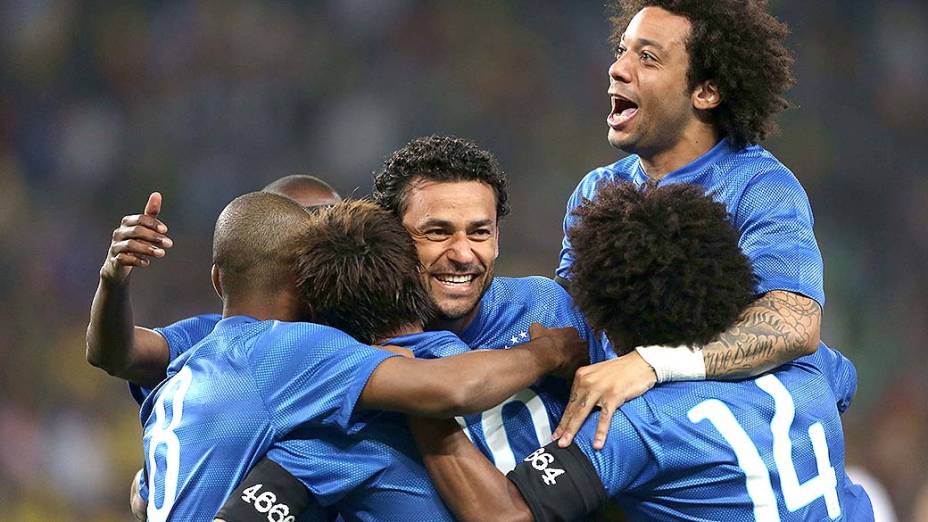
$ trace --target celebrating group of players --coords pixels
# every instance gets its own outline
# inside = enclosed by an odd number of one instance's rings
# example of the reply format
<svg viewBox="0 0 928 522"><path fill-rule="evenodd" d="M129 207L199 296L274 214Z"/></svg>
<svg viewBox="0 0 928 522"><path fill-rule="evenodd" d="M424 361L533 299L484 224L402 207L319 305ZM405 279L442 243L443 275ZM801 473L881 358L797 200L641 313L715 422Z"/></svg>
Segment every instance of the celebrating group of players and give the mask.
<svg viewBox="0 0 928 522"><path fill-rule="evenodd" d="M212 282L222 302L222 315L202 315L152 330L135 326L129 294L129 275L174 246L160 215L161 194L153 193L142 214L126 216L114 233L91 310L87 339L88 361L129 382L142 411L144 466L133 482L133 510L141 520L407 520L577 520L595 514L611 497L631 520L873 520L869 498L845 473L841 417L857 387L855 367L842 355L819 342L823 272L807 197L793 174L760 145L792 81L784 26L768 13L763 0L623 0L615 25L615 60L609 69L609 143L632 155L587 174L569 200L556 279L494 277L500 221L509 211L506 179L492 155L466 139L435 136L413 140L386 160L370 200L343 201L321 179L292 175L232 201L218 217L213 240Z"/></svg>

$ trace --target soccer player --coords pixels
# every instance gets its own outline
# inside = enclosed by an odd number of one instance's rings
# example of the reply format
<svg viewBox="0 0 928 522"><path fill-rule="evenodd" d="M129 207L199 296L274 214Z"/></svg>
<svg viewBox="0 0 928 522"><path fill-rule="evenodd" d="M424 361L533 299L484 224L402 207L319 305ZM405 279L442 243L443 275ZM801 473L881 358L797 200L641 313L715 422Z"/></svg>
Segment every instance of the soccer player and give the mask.
<svg viewBox="0 0 928 522"><path fill-rule="evenodd" d="M812 229L813 219L807 196L792 172L758 144L774 128L772 117L788 105L782 94L793 83L790 54L783 44L788 28L767 12L765 0L620 0L621 15L613 19L615 59L609 69L609 95L612 107L607 119L609 144L632 155L587 174L569 200L564 225L565 236L557 275L566 284L576 253L568 232L577 219L572 211L586 199L595 199L602 182L625 181L640 185L651 182L663 185L683 182L695 184L725 206L739 235L739 245L752 263L757 278L756 299L718 339L699 350L677 350L671 347L645 347L615 360L581 369L574 382L571 401L555 434L565 447L593 407L602 409L596 446L602 445L612 412L628 397L628 382L641 389L660 382L684 379L731 379L756 375L802 355L813 353L819 345L821 308L824 304L821 257ZM623 373L630 367L649 366L656 371L643 383Z"/></svg>
<svg viewBox="0 0 928 522"><path fill-rule="evenodd" d="M334 328L297 321L311 316L312 303L304 303L296 288L295 253L301 239L312 233L312 215L291 200L269 193L252 193L235 199L220 214L214 235L212 281L223 302L223 318L208 335L170 363L165 380L154 389L141 407L147 478L148 520L204 520L214 515L233 488L272 444L288 437L340 432L352 434L362 427L358 422L363 409L381 409L429 415L448 416L484 410L548 372L573 366L586 354L573 331L544 330L526 346L507 351L479 351L432 361L409 359L361 343ZM289 509L254 490L256 507L286 517ZM424 294L395 319L404 324L428 302ZM393 293L394 305L408 304L404 295Z"/></svg>
<svg viewBox="0 0 928 522"><path fill-rule="evenodd" d="M874 520L868 496L844 472L844 441L839 414L847 408L857 386L854 366L837 352L824 348L757 378L724 382L676 382L667 384L623 405L609 422L610 436L601 450L593 449L599 414L590 416L567 449L554 442L533 452L506 478L485 460L454 423L412 419L412 425L437 488L460 520L576 520L596 511L609 497L614 497L634 520ZM738 246L739 235L726 219L728 209L703 194L703 188L679 183L662 186L607 183L600 185L597 199L584 201L574 212L574 225L567 233L574 246L571 286L577 302L596 330L606 333L617 353L624 354L638 346L654 344L677 346L681 349L710 342L734 322L754 299L754 278L750 264Z"/></svg>
<svg viewBox="0 0 928 522"><path fill-rule="evenodd" d="M499 252L500 221L509 213L507 179L492 154L466 139L442 136L416 138L390 156L376 177L373 196L383 206L396 213L414 239L422 268L423 281L438 310L438 317L427 325L427 330L450 330L473 349L482 348L506 349L528 340L529 324L539 323L548 327L574 327L590 342L590 358L594 362L606 359L602 348L565 290L549 278L537 277L512 278L494 276L494 265ZM565 380L549 377L538 382L491 409L460 419L476 446L505 473L533 450L549 441L567 402L569 388ZM452 350L416 350L416 357L427 358L451 355Z"/></svg>

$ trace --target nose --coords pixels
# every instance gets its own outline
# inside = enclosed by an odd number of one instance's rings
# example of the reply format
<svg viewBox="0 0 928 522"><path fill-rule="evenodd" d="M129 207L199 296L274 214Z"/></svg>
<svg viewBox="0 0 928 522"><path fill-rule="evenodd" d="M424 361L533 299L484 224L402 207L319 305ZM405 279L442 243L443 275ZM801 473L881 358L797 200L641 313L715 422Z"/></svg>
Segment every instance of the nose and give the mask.
<svg viewBox="0 0 928 522"><path fill-rule="evenodd" d="M472 246L465 232L460 232L453 235L451 242L446 253L448 259L454 263L462 265L468 265L473 263L476 259Z"/></svg>
<svg viewBox="0 0 928 522"><path fill-rule="evenodd" d="M608 74L611 81L625 83L629 83L631 80L631 73L629 61L624 58L630 54L627 52L621 56L617 55L615 59L608 69Z"/></svg>

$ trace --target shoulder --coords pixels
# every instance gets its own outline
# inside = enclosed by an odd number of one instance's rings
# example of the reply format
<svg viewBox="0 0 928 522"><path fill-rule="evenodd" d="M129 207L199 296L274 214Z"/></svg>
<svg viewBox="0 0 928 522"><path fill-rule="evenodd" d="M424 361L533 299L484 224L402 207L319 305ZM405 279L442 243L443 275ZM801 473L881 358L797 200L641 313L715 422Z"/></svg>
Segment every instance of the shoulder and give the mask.
<svg viewBox="0 0 928 522"><path fill-rule="evenodd" d="M572 304L571 297L563 287L552 279L542 276L514 277L495 277L491 287L493 291L493 299L498 302L504 302L512 304L521 303L535 306L546 303L557 303ZM487 295L491 294L488 290Z"/></svg>
<svg viewBox="0 0 928 522"><path fill-rule="evenodd" d="M630 155L621 159L616 162L593 170L586 174L579 184L573 195L590 198L595 194L597 187L601 181L605 180L612 181L616 180L625 181L631 180L632 175L638 164L638 155Z"/></svg>
<svg viewBox="0 0 928 522"><path fill-rule="evenodd" d="M775 195L778 191L787 190L804 192L799 181L793 172L768 151L759 145L753 145L740 150L732 154L729 160L723 163L728 168L723 168L725 176L744 186L745 190L760 191L768 191L770 195Z"/></svg>
<svg viewBox="0 0 928 522"><path fill-rule="evenodd" d="M209 333L222 318L221 314L202 314L181 320L166 326L156 328L153 330L167 338L172 336L186 334L202 337Z"/></svg>
<svg viewBox="0 0 928 522"><path fill-rule="evenodd" d="M263 321L242 326L243 348L253 357L262 356L271 351L276 352L282 355L305 352L311 352L322 355L355 345L361 345L354 338L334 328L318 324L305 322Z"/></svg>

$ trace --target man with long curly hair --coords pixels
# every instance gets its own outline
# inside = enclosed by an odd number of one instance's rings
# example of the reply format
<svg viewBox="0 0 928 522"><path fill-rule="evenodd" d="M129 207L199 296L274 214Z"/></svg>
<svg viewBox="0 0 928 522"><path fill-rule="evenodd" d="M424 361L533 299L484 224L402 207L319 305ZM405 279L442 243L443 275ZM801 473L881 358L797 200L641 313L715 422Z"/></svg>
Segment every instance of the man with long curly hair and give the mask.
<svg viewBox="0 0 928 522"><path fill-rule="evenodd" d="M554 442L529 454L506 478L475 449L455 423L413 419L412 426L433 481L459 520L580 520L613 498L633 520L874 520L867 493L848 479L844 469L844 444L840 415L848 406L856 388L856 370L840 353L825 347L753 380L668 383L624 405L608 424L610 436L601 450L594 449L596 412L566 449ZM665 344L682 353L688 346L710 343L734 322L754 298L755 279L749 261L738 246L739 233L728 223L726 207L704 195L702 187L684 184L634 186L630 183L603 183L596 200L587 200L575 210L576 224L567 233L576 246L576 260L572 268L572 288L577 303L595 330L606 334L619 354L641 345Z"/></svg>
<svg viewBox="0 0 928 522"><path fill-rule="evenodd" d="M578 217L572 212L586 200L597 199L600 184L613 181L663 185L684 182L696 185L724 205L739 235L739 245L751 262L758 281L754 288L755 300L715 342L684 352L661 346L642 347L618 359L581 369L574 383L572 398L555 434L565 448L593 407L602 408L596 447L603 445L611 414L638 389L674 380L736 379L755 375L819 349L821 307L824 303L822 260L813 232L813 218L807 196L794 175L759 143L775 128L771 117L789 106L783 95L792 84L792 57L784 45L787 27L768 12L765 0L619 0L620 14L612 19L615 59L609 68L610 111L607 117L609 143L631 155L587 174L570 198L564 223L565 236L557 276L568 287L577 246L568 233ZM645 383L637 382L648 364L655 370Z"/></svg>

